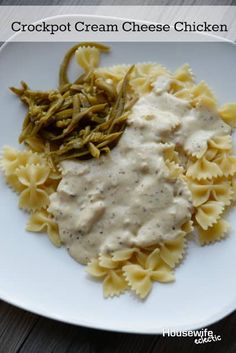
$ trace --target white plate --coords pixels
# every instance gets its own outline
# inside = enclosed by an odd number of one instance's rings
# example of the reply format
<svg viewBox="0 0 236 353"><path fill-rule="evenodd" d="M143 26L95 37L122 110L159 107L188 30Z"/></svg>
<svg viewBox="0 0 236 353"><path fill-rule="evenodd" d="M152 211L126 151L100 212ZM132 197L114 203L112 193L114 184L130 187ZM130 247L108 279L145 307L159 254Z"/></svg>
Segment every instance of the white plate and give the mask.
<svg viewBox="0 0 236 353"><path fill-rule="evenodd" d="M233 218L235 211L231 211L230 220L232 227L230 238L211 246L201 247L190 242L185 260L176 271L176 282L172 284L154 284L153 290L146 301L142 302L129 293L118 298L105 300L102 295L101 284L88 278L82 266L78 264L69 256L64 248L58 249L52 246L46 236L24 232L27 215L18 209L16 195L8 189L1 176L0 186L0 295L2 299L20 307L39 314L66 322L91 327L119 331L145 333L161 333L163 328L192 329L202 327L222 318L236 308L236 284L235 279L236 257L236 222ZM111 54L103 55L102 65L156 61L166 66L170 69L174 69L186 62L190 64L198 79L204 79L214 90L221 103L229 101L236 101L236 46L229 43L113 43ZM0 51L0 88L1 126L0 133L1 145L7 144L17 147L17 140L25 111L21 103L7 88L12 85L18 85L20 80L25 80L33 89L45 89L57 87L58 67L66 50L72 43L9 43ZM78 70L74 65L70 76L75 77Z"/></svg>

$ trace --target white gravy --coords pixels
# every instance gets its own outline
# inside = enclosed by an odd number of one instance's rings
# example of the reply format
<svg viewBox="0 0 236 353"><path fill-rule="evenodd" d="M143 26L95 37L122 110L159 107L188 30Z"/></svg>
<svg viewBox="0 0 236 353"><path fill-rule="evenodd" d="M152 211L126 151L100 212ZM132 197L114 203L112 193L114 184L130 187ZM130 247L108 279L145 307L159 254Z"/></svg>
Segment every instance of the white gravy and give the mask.
<svg viewBox="0 0 236 353"><path fill-rule="evenodd" d="M84 162L74 161L62 161L63 178L58 187L57 192L52 195L49 211L52 212L59 227L60 237L72 256L79 262L84 263L99 254L129 247L147 247L166 240L176 238L181 232L181 226L191 219L192 207L191 194L185 182L181 179L171 179L169 171L165 164L163 152L167 146L161 142L173 142L193 151L199 150L205 146L209 138L215 135L230 133L230 128L219 117L216 113L203 108L199 110L191 108L188 102L177 98L160 88L157 81L153 92L140 98L134 106L128 119L128 125L118 144L109 155L103 156L99 160L92 159Z"/></svg>

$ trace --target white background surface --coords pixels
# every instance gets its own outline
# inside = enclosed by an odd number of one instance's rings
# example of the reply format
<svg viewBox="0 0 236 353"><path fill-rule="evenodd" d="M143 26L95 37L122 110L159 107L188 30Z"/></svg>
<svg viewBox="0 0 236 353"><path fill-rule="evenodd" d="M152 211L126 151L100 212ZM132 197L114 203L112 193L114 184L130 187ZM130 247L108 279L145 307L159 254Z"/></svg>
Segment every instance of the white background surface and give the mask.
<svg viewBox="0 0 236 353"><path fill-rule="evenodd" d="M152 292L146 301L141 302L131 294L125 294L119 298L103 300L101 285L89 279L83 267L70 258L64 249L57 249L52 246L46 236L24 232L27 216L17 208L17 197L6 187L2 177L0 183L0 225L0 298L37 313L64 321L89 326L131 332L156 333L167 327L191 329L208 324L224 316L236 308L236 286L234 278L234 270L236 266L236 258L235 254L236 240L235 236L236 226L232 220L236 213L231 212L232 232L228 239L215 245L201 248L192 242L189 247L186 259L176 271L176 282L172 284L155 284ZM199 80L204 79L213 89L220 102L236 101L236 71L235 64L236 46L226 43L115 43L112 46L112 53L103 57L102 64L131 63L146 61L158 61L172 70L186 62L191 65ZM16 97L9 93L8 86L17 85L22 78L33 88L44 89L56 87L59 62L70 44L56 43L10 43L0 51L0 84L1 126L0 135L1 145L8 144L17 147L17 141L24 113L23 107ZM73 78L78 69L74 68L74 73Z"/></svg>

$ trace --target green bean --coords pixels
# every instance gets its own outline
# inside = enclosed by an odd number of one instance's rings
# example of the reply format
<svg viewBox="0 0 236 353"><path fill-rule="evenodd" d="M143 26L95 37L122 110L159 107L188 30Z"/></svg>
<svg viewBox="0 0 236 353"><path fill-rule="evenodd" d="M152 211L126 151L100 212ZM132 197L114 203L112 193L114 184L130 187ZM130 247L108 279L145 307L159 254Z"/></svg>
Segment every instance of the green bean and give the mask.
<svg viewBox="0 0 236 353"><path fill-rule="evenodd" d="M134 65L130 67L123 80L121 88L118 94L118 96L116 102L111 111L109 119L110 125L108 132L111 132L113 128L114 124L113 123L114 120L123 114L126 100L126 95L128 80L130 75L134 68Z"/></svg>
<svg viewBox="0 0 236 353"><path fill-rule="evenodd" d="M110 143L115 141L116 140L122 135L123 131L122 131L108 135L106 140L101 143L97 145L97 149L98 147L100 150L100 148L105 146Z"/></svg>
<svg viewBox="0 0 236 353"><path fill-rule="evenodd" d="M70 88L71 91L79 91L79 92L83 89L83 85L81 84L72 84Z"/></svg>
<svg viewBox="0 0 236 353"><path fill-rule="evenodd" d="M95 85L106 93L107 97L113 100L115 100L117 96L115 89L113 85L105 82L103 79L99 78L95 80Z"/></svg>
<svg viewBox="0 0 236 353"><path fill-rule="evenodd" d="M91 142L88 143L88 148L91 155L95 158L99 158L100 156L100 150Z"/></svg>
<svg viewBox="0 0 236 353"><path fill-rule="evenodd" d="M73 109L72 108L68 108L70 109L66 109L58 112L54 115L55 120L61 120L67 118L72 117L73 111Z"/></svg>
<svg viewBox="0 0 236 353"><path fill-rule="evenodd" d="M76 118L76 117L81 111L81 103L80 96L81 95L78 94L74 95L72 99L73 108L72 119L72 123Z"/></svg>
<svg viewBox="0 0 236 353"><path fill-rule="evenodd" d="M57 136L54 140L57 140L62 138L69 134L78 124L81 119L90 113L100 111L102 111L106 105L107 104L101 104L99 105L93 106L77 113L72 119L70 124L64 131L61 135Z"/></svg>
<svg viewBox="0 0 236 353"><path fill-rule="evenodd" d="M80 99L81 105L83 108L87 108L91 106L90 105L89 101L86 96L87 95L85 95L82 93L78 93Z"/></svg>
<svg viewBox="0 0 236 353"><path fill-rule="evenodd" d="M48 123L49 125L50 119L51 118L53 118L54 113L60 108L64 101L64 100L61 96L56 102L52 104L47 113L43 116L35 127L32 132L33 135L37 134L37 133L42 127L47 126Z"/></svg>
<svg viewBox="0 0 236 353"><path fill-rule="evenodd" d="M34 124L31 122L30 121L26 127L25 125L25 129L24 127L19 137L19 143L25 142L24 141L28 136L30 136L34 127Z"/></svg>
<svg viewBox="0 0 236 353"><path fill-rule="evenodd" d="M67 94L69 89L71 88L71 84L69 83L67 83L59 87L59 90L61 94L66 93Z"/></svg>
<svg viewBox="0 0 236 353"><path fill-rule="evenodd" d="M28 111L23 122L23 125L22 126L24 130L28 125L30 122L30 114Z"/></svg>
<svg viewBox="0 0 236 353"><path fill-rule="evenodd" d="M59 157L58 159L57 157L58 162L62 161L63 160L74 159L78 158L83 157L90 154L90 153L87 149L86 151L80 152L75 153Z"/></svg>
<svg viewBox="0 0 236 353"><path fill-rule="evenodd" d="M24 95L30 97L38 99L48 99L49 95L53 92L49 91L33 91L28 89L24 91ZM53 91L56 93L57 93L57 91Z"/></svg>
<svg viewBox="0 0 236 353"><path fill-rule="evenodd" d="M22 88L10 87L10 90L14 93L19 96L22 96L27 89L28 89L28 85L23 81L19 82L21 83Z"/></svg>
<svg viewBox="0 0 236 353"><path fill-rule="evenodd" d="M55 123L55 126L59 128L66 128L70 123L71 119L63 119L65 120L60 120Z"/></svg>
<svg viewBox="0 0 236 353"><path fill-rule="evenodd" d="M24 90L20 88L12 87L8 88L15 94L19 96L22 96L24 94Z"/></svg>

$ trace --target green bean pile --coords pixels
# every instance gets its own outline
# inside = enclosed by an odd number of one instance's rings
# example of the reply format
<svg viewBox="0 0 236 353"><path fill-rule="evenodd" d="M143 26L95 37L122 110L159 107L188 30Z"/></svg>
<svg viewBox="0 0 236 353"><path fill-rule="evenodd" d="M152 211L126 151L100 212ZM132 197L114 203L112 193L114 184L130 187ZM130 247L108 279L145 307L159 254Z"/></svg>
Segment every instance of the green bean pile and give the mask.
<svg viewBox="0 0 236 353"><path fill-rule="evenodd" d="M10 87L11 91L15 93L28 108L23 124L21 133L19 137L19 142L29 144L30 139L36 139L42 143L45 147L47 154L56 164L62 160L78 158L83 159L94 157L99 158L101 152L109 152L112 147L117 143L124 130L126 122L128 109L127 98L127 85L129 76L134 67L130 68L124 78L119 92L117 93L116 89L112 83L108 83L101 78L97 78L93 69L88 72L84 72L73 82L69 82L67 71L72 58L79 47L91 46L96 48L103 52L109 52L109 47L96 43L81 43L72 47L66 54L60 67L59 78L59 85L58 89L46 91L31 90L25 82L21 81L21 88Z"/></svg>

